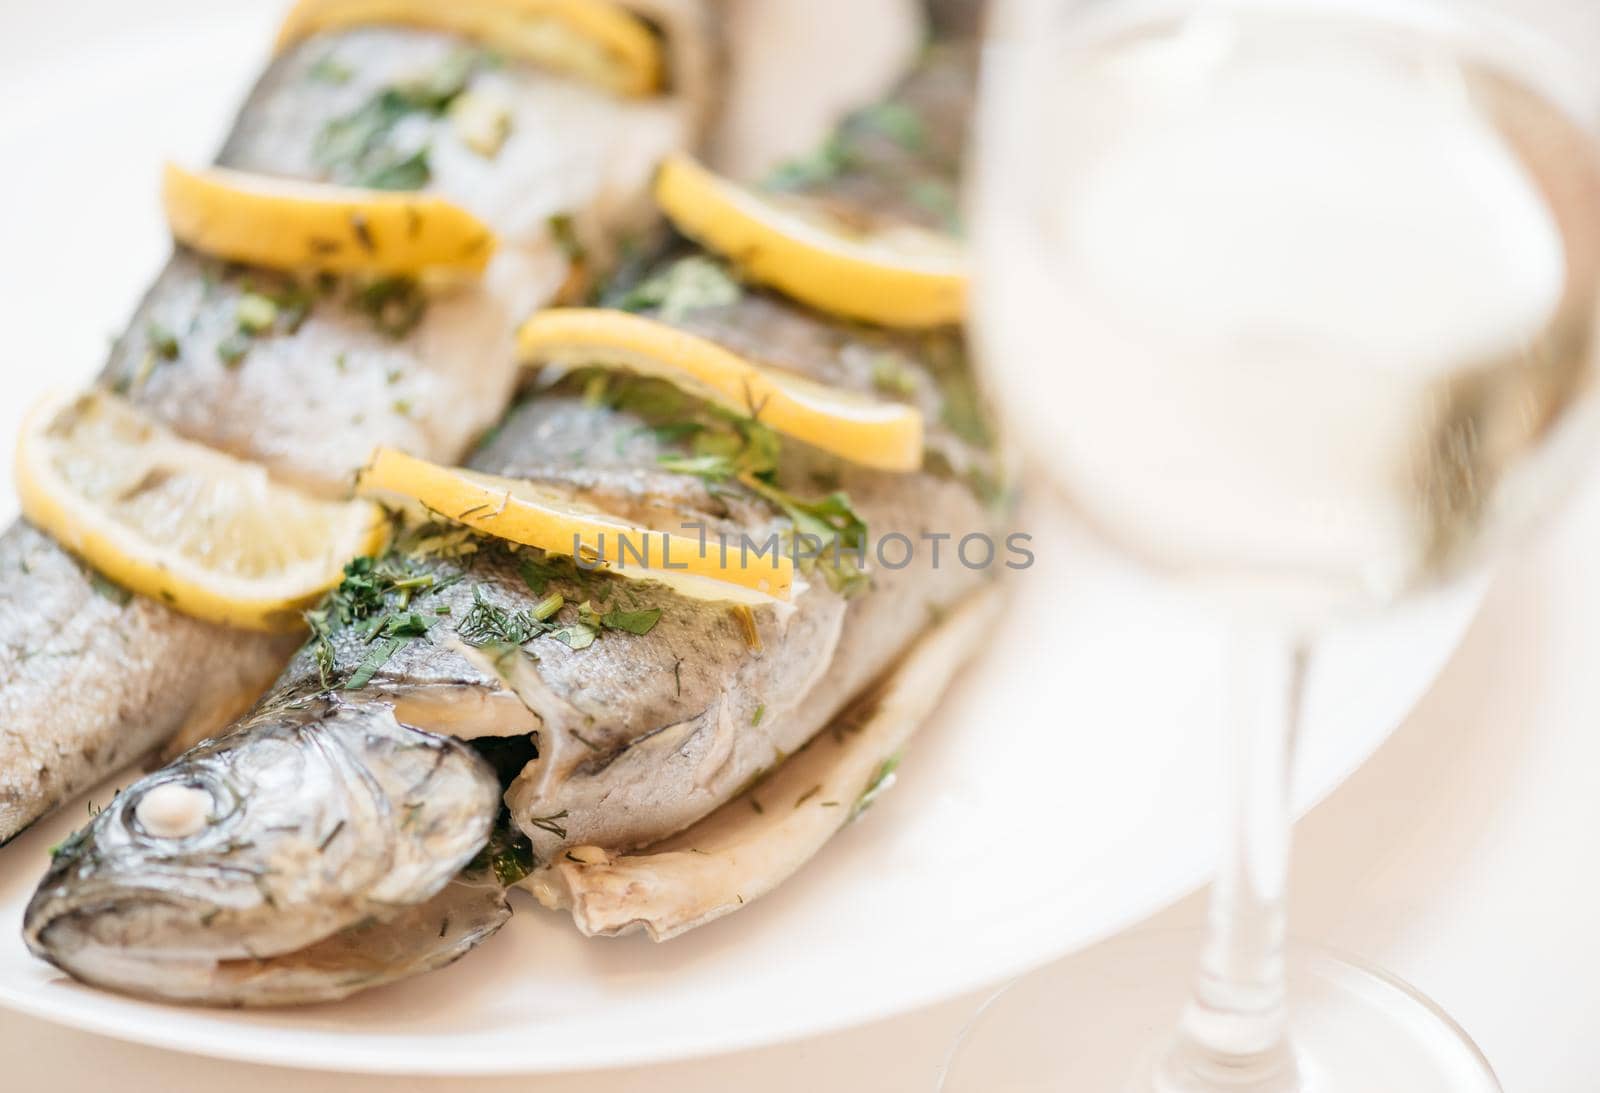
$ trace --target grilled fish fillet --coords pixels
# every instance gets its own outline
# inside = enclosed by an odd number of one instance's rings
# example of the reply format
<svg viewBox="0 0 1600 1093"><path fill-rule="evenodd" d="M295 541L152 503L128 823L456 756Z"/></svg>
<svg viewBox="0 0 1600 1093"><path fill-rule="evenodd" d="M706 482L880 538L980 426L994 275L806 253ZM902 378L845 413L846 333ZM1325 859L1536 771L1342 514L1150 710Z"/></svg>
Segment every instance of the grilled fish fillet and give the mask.
<svg viewBox="0 0 1600 1093"><path fill-rule="evenodd" d="M780 443L772 476L761 489L711 472L686 473L693 439L722 427L753 435L664 382L587 369L547 380L511 413L470 463L477 470L538 482L646 528L677 531L686 523L758 541L793 530L794 505L835 490L878 542L896 534L922 546L906 564L832 556L813 565L789 604L734 608L478 536L443 519L410 525L383 558L358 560L322 610L320 631L239 729L130 787L57 855L24 920L32 951L84 980L134 994L217 1004L273 1004L335 997L374 982L371 948L404 949L385 923L416 941L416 908L456 898L441 871L407 871L401 882L350 866L351 855L402 856L410 840L460 836L440 858L456 866L487 840L501 804L479 790L503 783L507 824L477 861L506 884L581 847L617 856L679 834L733 800L845 713L940 617L989 587L993 573L958 561L953 545L969 535L996 536L1000 514L986 486L997 473L984 415L976 410L959 330L893 333L838 321L729 280L708 256L686 246L621 285L620 297L637 310L756 354L769 366L859 392L879 391L891 365L895 396L920 405L930 426L923 469L902 475L860 468L794 440ZM882 132L882 111L847 122L835 145L850 166L804 186L857 209L936 224L946 210L907 196L952 177L973 76L970 50L934 49L896 99L898 117L914 111L926 139ZM427 969L493 929L482 915L442 916L436 938L391 960L388 978ZM152 795L173 784L203 793L190 832L176 837L151 825ZM783 804L829 816L790 847L807 857L855 802L819 795ZM973 644L969 627L937 643L916 679L945 678ZM663 919L662 937L732 909L720 904ZM870 738L888 747L909 733L912 717ZM239 976L240 952L254 957L259 981ZM591 933L643 920L609 917ZM711 280L713 293L676 291ZM345 774L284 777L301 769Z"/></svg>
<svg viewBox="0 0 1600 1093"><path fill-rule="evenodd" d="M305 285L179 250L153 285L99 379L186 436L267 466L275 476L324 493L343 493L376 444L391 444L431 458L454 460L504 411L516 378L512 330L530 309L553 300L570 273L574 239L598 260L625 234L650 221L647 182L661 156L689 144L708 110L715 43L709 12L699 0L639 0L634 6L663 30L675 81L670 93L647 101L625 101L519 62L486 62L458 37L426 31L377 26L319 35L277 57L246 103L217 162L227 167L302 179L373 182L359 172L411 170L385 184L417 183L418 151L425 149L426 186L469 208L495 231L501 244L484 278L468 284L421 286L397 279ZM158 603L111 588L23 520L0 536L0 822L0 844L60 803L177 734L193 740L224 725L256 699L283 667L297 641L235 631L184 617ZM463 143L447 111L412 111L385 127L385 93L421 82L500 104L509 125L504 143L489 157ZM242 293L276 294L296 317L237 352L227 346ZM358 156L351 141L373 143Z"/></svg>

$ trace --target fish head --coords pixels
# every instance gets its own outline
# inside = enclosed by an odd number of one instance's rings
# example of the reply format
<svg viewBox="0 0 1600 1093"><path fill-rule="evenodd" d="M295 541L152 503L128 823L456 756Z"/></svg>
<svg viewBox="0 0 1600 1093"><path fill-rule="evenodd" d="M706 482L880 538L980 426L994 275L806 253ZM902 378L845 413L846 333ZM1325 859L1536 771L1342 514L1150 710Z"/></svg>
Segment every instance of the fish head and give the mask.
<svg viewBox="0 0 1600 1093"><path fill-rule="evenodd" d="M350 927L375 923L435 896L487 842L500 807L500 786L490 766L465 744L402 725L388 705L325 697L255 715L231 735L201 745L122 791L90 823L61 846L25 914L24 935L34 953L83 979L138 993L176 995L163 981L203 979L228 961L259 961L299 951Z"/></svg>

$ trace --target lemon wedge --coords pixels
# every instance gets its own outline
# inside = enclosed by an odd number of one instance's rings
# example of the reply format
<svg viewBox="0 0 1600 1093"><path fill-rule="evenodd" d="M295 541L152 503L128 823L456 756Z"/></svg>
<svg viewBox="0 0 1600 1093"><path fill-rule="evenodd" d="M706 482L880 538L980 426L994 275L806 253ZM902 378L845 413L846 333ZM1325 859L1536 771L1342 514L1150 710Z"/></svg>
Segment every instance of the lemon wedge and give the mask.
<svg viewBox="0 0 1600 1093"><path fill-rule="evenodd" d="M915 408L830 387L756 365L712 341L651 318L609 309L549 309L528 320L519 331L519 348L525 359L570 366L601 365L668 380L691 394L756 420L772 429L859 464L888 471L912 471L923 464L923 415Z"/></svg>
<svg viewBox="0 0 1600 1093"><path fill-rule="evenodd" d="M624 577L661 581L700 598L751 603L790 599L794 562L780 550L743 549L730 541L725 551L714 541L637 527L535 484L437 465L389 448L380 448L358 478L358 492L373 499L414 503L482 533L579 560L582 564Z"/></svg>
<svg viewBox="0 0 1600 1093"><path fill-rule="evenodd" d="M677 154L664 161L655 182L656 201L681 232L737 265L747 278L772 287L805 304L841 316L894 327L927 327L959 322L965 317L967 277L964 255L957 241L908 224L868 224L851 222L803 196L764 194L716 175L685 154Z"/></svg>
<svg viewBox="0 0 1600 1093"><path fill-rule="evenodd" d="M47 399L30 414L19 440L16 464L17 489L25 516L116 583L202 619L250 629L287 631L301 625L299 612L340 580L343 562L381 547L386 525L382 512L369 503L322 501L270 480L263 468L180 438L112 394L98 392Z"/></svg>
<svg viewBox="0 0 1600 1093"><path fill-rule="evenodd" d="M644 21L621 5L604 0L303 0L290 11L276 41L279 50L318 32L372 24L392 24L433 29L469 36L505 53L584 80L622 96L648 96L661 86L664 68L659 40Z"/></svg>
<svg viewBox="0 0 1600 1093"><path fill-rule="evenodd" d="M193 171L168 163L163 176L163 200L171 231L179 242L212 256L274 269L389 274L415 274L434 269L482 272L496 247L493 233L468 211L432 194L368 190L263 176L216 167Z"/></svg>

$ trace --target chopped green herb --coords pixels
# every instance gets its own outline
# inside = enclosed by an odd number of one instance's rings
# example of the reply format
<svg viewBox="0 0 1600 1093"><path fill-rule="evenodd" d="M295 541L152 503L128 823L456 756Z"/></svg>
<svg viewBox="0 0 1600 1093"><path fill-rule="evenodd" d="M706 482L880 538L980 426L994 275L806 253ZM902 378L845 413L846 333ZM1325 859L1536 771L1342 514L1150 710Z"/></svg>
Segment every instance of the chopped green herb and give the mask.
<svg viewBox="0 0 1600 1093"><path fill-rule="evenodd" d="M371 168L361 177L360 184L369 189L393 191L412 191L421 189L427 185L432 177L429 147L421 147L407 155Z"/></svg>
<svg viewBox="0 0 1600 1093"><path fill-rule="evenodd" d="M495 158L511 134L513 123L512 111L508 103L499 95L474 93L469 91L456 98L450 107L449 112L454 131L464 145L487 160Z"/></svg>
<svg viewBox="0 0 1600 1093"><path fill-rule="evenodd" d="M358 690L366 686L383 666L405 642L402 638L396 637L387 639L380 644L374 646L345 684L343 689L350 691Z"/></svg>
<svg viewBox="0 0 1600 1093"><path fill-rule="evenodd" d="M604 626L611 629L620 630L640 636L648 634L655 626L663 614L661 608L651 608L643 610L627 611L614 609L606 613L601 620Z"/></svg>
<svg viewBox="0 0 1600 1093"><path fill-rule="evenodd" d="M252 343L250 335L242 331L234 331L222 340L217 347L218 358L226 367L235 368L239 366L248 354Z"/></svg>
<svg viewBox="0 0 1600 1093"><path fill-rule="evenodd" d="M331 52L321 57L306 72L311 80L328 84L341 85L348 83L354 74L352 69L338 61Z"/></svg>
<svg viewBox="0 0 1600 1093"><path fill-rule="evenodd" d="M658 455L658 464L667 471L698 477L713 481L725 480L733 476L737 469L728 457L720 455L705 455L691 456L672 453Z"/></svg>
<svg viewBox="0 0 1600 1093"><path fill-rule="evenodd" d="M557 821L568 818L568 810L564 810L557 813L543 817L536 817L529 820L530 825L551 834L560 839L565 839L567 835L567 829Z"/></svg>
<svg viewBox="0 0 1600 1093"><path fill-rule="evenodd" d="M269 332L278 320L278 306L272 299L255 292L247 292L240 297L236 306L236 322L240 331L253 336Z"/></svg>
<svg viewBox="0 0 1600 1093"><path fill-rule="evenodd" d="M595 371L588 378L585 384L583 394L583 402L586 408L593 409L598 408L605 404L609 387L610 379L608 375L602 371Z"/></svg>
<svg viewBox="0 0 1600 1093"><path fill-rule="evenodd" d="M812 153L789 161L770 174L764 182L766 188L782 191L791 191L818 185L839 177L852 164L854 157L844 142L836 133Z"/></svg>
<svg viewBox="0 0 1600 1093"><path fill-rule="evenodd" d="M576 651L586 649L591 646L599 635L599 628L581 619L576 622L564 624L551 632L550 636Z"/></svg>
<svg viewBox="0 0 1600 1093"><path fill-rule="evenodd" d="M476 872L489 871L501 886L510 887L532 873L538 863L530 841L519 831L515 831L503 815L488 842L469 864L468 869Z"/></svg>
<svg viewBox="0 0 1600 1093"><path fill-rule="evenodd" d="M895 778L895 772L902 759L901 754L897 752L884 760L876 770L852 808L850 819L856 819L873 804L879 796L893 785Z"/></svg>
<svg viewBox="0 0 1600 1093"><path fill-rule="evenodd" d="M975 378L970 369L958 364L941 370L938 376L943 402L940 415L942 423L965 442L986 450L993 446L993 436Z"/></svg>
<svg viewBox="0 0 1600 1093"><path fill-rule="evenodd" d="M546 627L529 612L509 609L493 603L485 597L481 588L475 588L473 606L457 628L457 634L467 644L477 647L498 644L517 646L525 645L546 631Z"/></svg>
<svg viewBox="0 0 1600 1093"><path fill-rule="evenodd" d="M678 320L693 312L737 303L744 290L724 265L705 255L691 255L675 262L665 270L649 278L623 296L617 306L628 311L657 310L661 318L669 322Z"/></svg>
<svg viewBox="0 0 1600 1093"><path fill-rule="evenodd" d="M752 727L758 726L762 721L766 708L764 704L758 704L753 713L751 723Z"/></svg>
<svg viewBox="0 0 1600 1093"><path fill-rule="evenodd" d="M574 650L587 649L599 637L602 625L601 619L594 609L592 602L586 601L578 605L578 620L561 625L549 635Z"/></svg>
<svg viewBox="0 0 1600 1093"><path fill-rule="evenodd" d="M901 396L912 396L918 391L914 372L897 354L885 353L875 358L873 364L872 380L875 387L886 394Z"/></svg>
<svg viewBox="0 0 1600 1093"><path fill-rule="evenodd" d="M860 111L856 116L861 123L885 135L910 152L919 152L925 148L928 134L926 125L922 117L906 104L895 102L884 102Z"/></svg>
<svg viewBox="0 0 1600 1093"><path fill-rule="evenodd" d="M319 132L314 147L314 158L340 182L371 188L415 190L432 180L427 146L399 147L395 135L403 120L415 116L438 118L462 95L476 70L485 62L482 52L467 49L453 54L420 80L392 85L377 92L353 112L328 122Z"/></svg>
<svg viewBox="0 0 1600 1093"><path fill-rule="evenodd" d="M384 632L389 635L397 637L421 637L427 634L430 623L425 617L415 612L391 616L384 627Z"/></svg>
<svg viewBox="0 0 1600 1093"><path fill-rule="evenodd" d="M157 356L166 361L176 360L180 354L180 343L170 329L156 322L152 321L146 324L146 336L150 347Z"/></svg>
<svg viewBox="0 0 1600 1093"><path fill-rule="evenodd" d="M392 276L375 279L358 286L349 299L349 306L357 312L367 317L379 332L397 341L410 334L421 322L426 312L427 298L425 291L416 279L403 276Z"/></svg>
<svg viewBox="0 0 1600 1093"><path fill-rule="evenodd" d="M558 567L551 563L530 557L526 557L519 564L519 575L535 595L543 596L550 580L557 576L559 572Z"/></svg>
<svg viewBox="0 0 1600 1093"><path fill-rule="evenodd" d="M805 501L759 480L750 480L746 483L782 510L794 524L795 532L823 545L820 557L803 559L802 568L821 570L830 587L839 594L848 597L863 591L870 582L868 576L858 567L855 556L866 546L868 531L866 524L855 510L847 494L839 490L817 501Z"/></svg>
<svg viewBox="0 0 1600 1093"><path fill-rule="evenodd" d="M939 220L940 225L953 234L959 234L961 229L959 201L955 190L949 183L939 179L926 178L914 182L909 189L907 195L912 202Z"/></svg>
<svg viewBox="0 0 1600 1093"><path fill-rule="evenodd" d="M575 264L580 264L586 261L587 257L586 249L577 235L574 218L569 213L559 213L548 217L547 224L551 236L568 259Z"/></svg>
<svg viewBox="0 0 1600 1093"><path fill-rule="evenodd" d="M429 626L428 616L408 609L414 598L443 590L455 582L448 578L442 581L419 569L420 563L392 550L380 560L366 555L347 563L341 583L314 609L303 615L312 632L311 640L324 687L329 686L337 663L333 637L336 632L349 629L368 642L384 641L371 650L349 682L358 688L366 681L356 682L362 668L392 641L400 644L426 636ZM373 672L392 655L392 651L373 663Z"/></svg>
<svg viewBox="0 0 1600 1093"><path fill-rule="evenodd" d="M98 595L119 607L126 606L132 599L133 593L98 572L91 571L90 576L91 586Z"/></svg>

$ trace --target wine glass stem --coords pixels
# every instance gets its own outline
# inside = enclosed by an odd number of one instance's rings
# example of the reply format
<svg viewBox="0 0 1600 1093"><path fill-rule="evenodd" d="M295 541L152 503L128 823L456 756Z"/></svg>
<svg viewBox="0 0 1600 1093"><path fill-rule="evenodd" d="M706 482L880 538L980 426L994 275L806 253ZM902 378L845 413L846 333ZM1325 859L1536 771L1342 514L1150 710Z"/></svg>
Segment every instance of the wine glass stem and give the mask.
<svg viewBox="0 0 1600 1093"><path fill-rule="evenodd" d="M1310 649L1304 638L1281 632L1253 630L1240 626L1234 632L1226 761L1228 813L1222 862L1210 896L1208 931L1194 988L1174 1044L1161 1061L1157 1089L1185 1093L1291 1093L1301 1087L1287 1035L1284 960L1286 883L1292 828L1290 773L1300 719Z"/></svg>

